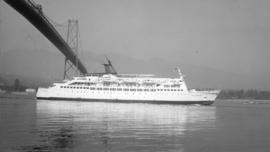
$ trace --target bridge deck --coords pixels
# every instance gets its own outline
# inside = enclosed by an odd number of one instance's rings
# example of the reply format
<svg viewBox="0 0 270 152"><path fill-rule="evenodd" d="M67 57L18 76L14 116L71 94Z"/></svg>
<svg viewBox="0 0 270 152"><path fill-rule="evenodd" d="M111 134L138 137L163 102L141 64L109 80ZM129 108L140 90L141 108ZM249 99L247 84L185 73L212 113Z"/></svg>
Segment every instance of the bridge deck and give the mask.
<svg viewBox="0 0 270 152"><path fill-rule="evenodd" d="M4 1L22 15L33 25L50 41L64 54L66 58L72 62L74 66L78 66L77 67L82 74L86 74L87 72L86 68L85 67L82 62L78 59L76 55L70 47L57 31L54 27L47 19L44 15L41 9L41 7L35 6L33 4L26 0L4 0Z"/></svg>

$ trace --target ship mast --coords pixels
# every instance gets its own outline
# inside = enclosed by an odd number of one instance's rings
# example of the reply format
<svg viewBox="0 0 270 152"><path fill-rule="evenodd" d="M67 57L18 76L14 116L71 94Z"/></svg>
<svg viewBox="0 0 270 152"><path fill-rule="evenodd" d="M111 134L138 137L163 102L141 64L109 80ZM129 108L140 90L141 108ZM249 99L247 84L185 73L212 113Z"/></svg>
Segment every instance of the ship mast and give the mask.
<svg viewBox="0 0 270 152"><path fill-rule="evenodd" d="M176 69L181 80L184 80L184 76L181 71L179 67L176 67Z"/></svg>
<svg viewBox="0 0 270 152"><path fill-rule="evenodd" d="M176 67L176 69L178 73L180 81L182 82L181 89L185 90L183 91L188 91L187 85L186 84L184 80L185 75L183 75L179 67Z"/></svg>

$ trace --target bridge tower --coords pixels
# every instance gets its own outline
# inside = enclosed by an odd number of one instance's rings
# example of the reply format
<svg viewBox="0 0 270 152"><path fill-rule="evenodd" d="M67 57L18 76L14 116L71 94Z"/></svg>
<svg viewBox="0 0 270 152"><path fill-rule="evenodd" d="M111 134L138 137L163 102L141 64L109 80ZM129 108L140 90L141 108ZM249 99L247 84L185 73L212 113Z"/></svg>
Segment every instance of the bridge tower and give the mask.
<svg viewBox="0 0 270 152"><path fill-rule="evenodd" d="M71 20L68 20L68 24L67 39L66 41L75 54L76 61L75 64L77 65L75 65L66 57L65 56L64 73L64 79L69 79L75 76L77 76L81 74L79 70L75 67L78 67L78 63L79 59L78 60L79 51L78 53L79 43L78 45L79 39L79 29L78 20L73 19L69 19Z"/></svg>

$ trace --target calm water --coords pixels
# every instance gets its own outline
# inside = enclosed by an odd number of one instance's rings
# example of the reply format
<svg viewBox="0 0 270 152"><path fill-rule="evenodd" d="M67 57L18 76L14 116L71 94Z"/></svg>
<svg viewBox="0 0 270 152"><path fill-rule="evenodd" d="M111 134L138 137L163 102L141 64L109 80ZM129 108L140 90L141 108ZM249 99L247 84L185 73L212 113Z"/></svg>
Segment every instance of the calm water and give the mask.
<svg viewBox="0 0 270 152"><path fill-rule="evenodd" d="M214 152L218 151L253 152L265 152L270 150L270 101L217 101L213 106L196 106L141 104L137 104L90 102L50 101L43 100L37 101L29 99L8 99L0 98L0 151L7 152L52 152L56 151L65 152L115 152L146 151L195 152Z"/></svg>

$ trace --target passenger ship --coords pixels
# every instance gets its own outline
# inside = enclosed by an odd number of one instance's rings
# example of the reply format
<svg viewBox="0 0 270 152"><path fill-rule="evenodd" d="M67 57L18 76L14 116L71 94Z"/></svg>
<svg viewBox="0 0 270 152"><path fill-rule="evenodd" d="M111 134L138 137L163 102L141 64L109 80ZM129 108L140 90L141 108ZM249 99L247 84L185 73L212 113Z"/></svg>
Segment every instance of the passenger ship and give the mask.
<svg viewBox="0 0 270 152"><path fill-rule="evenodd" d="M191 90L188 89L184 80L184 76L178 67L177 69L179 76L178 78L158 78L153 75L139 74L118 74L110 62L107 58L108 64L103 64L105 68L105 73L93 73L85 75L86 76L75 77L71 80L65 80L60 83L55 83L48 88L39 88L36 95L37 99L56 100L69 100L92 101L99 101L106 102L104 101L117 102L140 102L163 103L186 104L196 104L209 105L213 103L217 96L220 90L203 91Z"/></svg>

